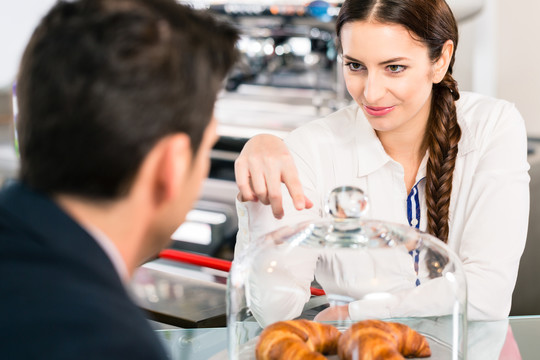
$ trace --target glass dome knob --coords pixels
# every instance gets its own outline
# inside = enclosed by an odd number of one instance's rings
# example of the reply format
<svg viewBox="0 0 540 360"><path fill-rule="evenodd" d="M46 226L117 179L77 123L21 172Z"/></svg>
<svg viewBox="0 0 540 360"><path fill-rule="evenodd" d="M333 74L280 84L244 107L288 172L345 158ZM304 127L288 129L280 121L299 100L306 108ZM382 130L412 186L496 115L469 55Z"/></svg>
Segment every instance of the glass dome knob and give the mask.
<svg viewBox="0 0 540 360"><path fill-rule="evenodd" d="M332 190L327 201L327 213L337 219L342 219L359 218L366 214L369 206L367 197L361 189L351 186L341 186Z"/></svg>

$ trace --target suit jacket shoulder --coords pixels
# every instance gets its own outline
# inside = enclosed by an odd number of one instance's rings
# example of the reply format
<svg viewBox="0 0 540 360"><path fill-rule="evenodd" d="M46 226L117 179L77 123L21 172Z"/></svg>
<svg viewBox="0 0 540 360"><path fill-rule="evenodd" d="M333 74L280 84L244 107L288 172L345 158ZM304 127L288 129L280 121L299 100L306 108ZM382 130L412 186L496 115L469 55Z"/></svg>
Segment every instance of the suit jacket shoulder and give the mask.
<svg viewBox="0 0 540 360"><path fill-rule="evenodd" d="M103 250L90 235L45 195L33 191L21 184L13 184L0 192L0 295L0 345L5 358L104 359L155 359L166 358L164 351L141 311L131 300L113 265Z"/></svg>

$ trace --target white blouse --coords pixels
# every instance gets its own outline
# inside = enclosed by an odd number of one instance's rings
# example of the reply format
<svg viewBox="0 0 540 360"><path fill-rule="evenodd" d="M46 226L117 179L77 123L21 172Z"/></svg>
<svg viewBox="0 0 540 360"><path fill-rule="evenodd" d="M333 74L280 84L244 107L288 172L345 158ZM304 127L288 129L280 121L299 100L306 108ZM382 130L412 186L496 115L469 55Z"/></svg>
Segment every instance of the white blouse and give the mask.
<svg viewBox="0 0 540 360"><path fill-rule="evenodd" d="M460 100L456 102L458 121L462 131L453 177L453 184L449 212L449 231L448 246L457 253L464 265L468 287L468 317L474 320L492 320L506 318L509 313L520 260L526 241L529 210L529 165L527 161L527 138L523 119L513 104L477 94L462 92ZM285 216L281 221L273 218L270 207L252 202L237 202L239 226L235 256L244 250L250 241L280 227L309 219L322 217L327 196L336 186L349 185L361 188L368 195L370 206L366 217L414 226L426 230L425 181L427 154L420 166L413 191L408 195L405 184L403 167L387 155L374 131L358 106L354 104L324 118L306 124L291 132L285 141L294 158L306 196L315 203L312 209L300 211L295 210L286 188L282 187ZM395 264L405 288L418 292L414 289L417 276L411 263L411 256L403 249L396 255ZM368 304L350 304L349 312L352 319L361 318L363 314L354 315L360 308L369 309ZM398 304L386 304L380 318L397 314L390 309ZM409 306L419 306L409 295L399 300L399 307L407 306L407 298L411 298ZM267 298L268 305L277 299ZM329 280L326 286L337 286ZM408 313L406 309L401 309L400 314ZM304 304L305 296L297 302ZM292 312L299 312L300 304ZM290 312L289 317L300 315Z"/></svg>

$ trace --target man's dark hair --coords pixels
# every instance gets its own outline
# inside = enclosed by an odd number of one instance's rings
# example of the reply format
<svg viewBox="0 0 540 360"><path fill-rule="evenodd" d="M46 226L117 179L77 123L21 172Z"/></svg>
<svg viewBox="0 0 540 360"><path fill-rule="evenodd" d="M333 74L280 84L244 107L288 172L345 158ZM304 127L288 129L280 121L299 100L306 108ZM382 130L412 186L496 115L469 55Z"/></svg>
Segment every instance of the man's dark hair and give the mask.
<svg viewBox="0 0 540 360"><path fill-rule="evenodd" d="M173 0L81 0L74 2L59 2L42 21L35 31L24 53L19 74L17 88L19 107L18 131L21 160L20 179L31 187L52 194L62 193L100 199L112 199L126 194L145 156L160 139L175 133L189 134L193 153L197 152L204 132L212 116L215 101L224 79L237 57L235 44L239 35L234 28L213 18L209 14L178 4Z"/></svg>

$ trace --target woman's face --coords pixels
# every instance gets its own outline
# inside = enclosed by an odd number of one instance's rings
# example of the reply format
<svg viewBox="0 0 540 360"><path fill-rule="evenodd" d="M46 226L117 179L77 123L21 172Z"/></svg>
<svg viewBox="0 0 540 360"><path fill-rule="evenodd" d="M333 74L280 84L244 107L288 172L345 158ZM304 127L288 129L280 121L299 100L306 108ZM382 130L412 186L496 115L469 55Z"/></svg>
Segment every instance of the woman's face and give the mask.
<svg viewBox="0 0 540 360"><path fill-rule="evenodd" d="M425 129L429 113L432 85L439 79L436 75L436 64L429 59L427 47L412 37L406 28L400 25L363 21L357 21L344 24L341 31L345 83L350 94L362 109L371 125L378 132L389 132Z"/></svg>

